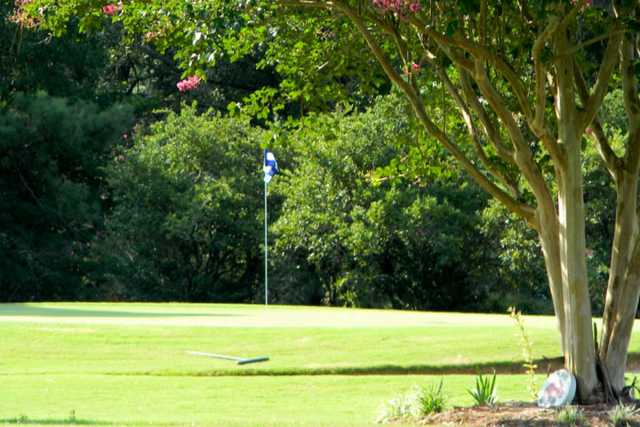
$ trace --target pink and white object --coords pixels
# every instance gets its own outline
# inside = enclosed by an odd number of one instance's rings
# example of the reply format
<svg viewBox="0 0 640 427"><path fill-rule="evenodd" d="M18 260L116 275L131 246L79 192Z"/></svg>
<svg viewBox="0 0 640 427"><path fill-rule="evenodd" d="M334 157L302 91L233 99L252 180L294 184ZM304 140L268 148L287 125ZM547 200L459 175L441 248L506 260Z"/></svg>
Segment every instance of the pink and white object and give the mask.
<svg viewBox="0 0 640 427"><path fill-rule="evenodd" d="M196 76L197 75L193 75L177 83L177 87L180 92L184 92L189 91L196 89L199 85L201 80L200 77Z"/></svg>

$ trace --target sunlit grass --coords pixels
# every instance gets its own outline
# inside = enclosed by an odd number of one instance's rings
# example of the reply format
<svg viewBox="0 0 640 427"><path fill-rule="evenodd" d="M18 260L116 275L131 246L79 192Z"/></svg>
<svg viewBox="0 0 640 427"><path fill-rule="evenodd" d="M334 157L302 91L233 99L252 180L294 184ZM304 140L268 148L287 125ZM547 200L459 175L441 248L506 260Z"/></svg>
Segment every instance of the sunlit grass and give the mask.
<svg viewBox="0 0 640 427"><path fill-rule="evenodd" d="M473 376L381 376L207 377L203 378L183 377L112 376L90 375L12 375L3 377L0 392L0 425L29 420L34 424L56 423L68 424L69 414L73 413L77 420L89 425L206 425L235 426L349 426L372 425L383 402L416 385L429 385L437 383L442 379L448 405L469 405L473 402L465 390L473 384ZM498 399L526 399L525 377L520 376L497 376Z"/></svg>
<svg viewBox="0 0 640 427"><path fill-rule="evenodd" d="M522 360L516 325L507 315L411 312L247 305L165 304L67 304L0 304L0 425L118 425L139 426L156 425L287 426L348 426L371 425L381 404L415 385L423 386L443 381L449 405L472 405L472 400L466 390L474 385L476 371L490 372L491 367L519 369ZM527 316L524 324L534 344L534 357L558 357L558 338L553 317ZM497 374L498 400L520 400L529 398L526 376ZM269 355L270 362L240 366L232 362L198 357L186 353L191 350L247 357ZM443 375L453 370L469 372L474 375ZM639 349L639 341L633 338L632 349Z"/></svg>

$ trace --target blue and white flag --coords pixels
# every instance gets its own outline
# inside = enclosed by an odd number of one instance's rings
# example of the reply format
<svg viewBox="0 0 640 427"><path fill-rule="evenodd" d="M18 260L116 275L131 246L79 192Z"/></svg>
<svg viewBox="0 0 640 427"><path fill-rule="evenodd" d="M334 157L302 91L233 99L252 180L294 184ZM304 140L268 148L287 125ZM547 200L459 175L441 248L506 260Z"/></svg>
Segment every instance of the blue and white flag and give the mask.
<svg viewBox="0 0 640 427"><path fill-rule="evenodd" d="M266 149L264 151L264 165L263 169L264 173L264 182L269 183L272 178L278 171L277 162L273 153L270 150Z"/></svg>

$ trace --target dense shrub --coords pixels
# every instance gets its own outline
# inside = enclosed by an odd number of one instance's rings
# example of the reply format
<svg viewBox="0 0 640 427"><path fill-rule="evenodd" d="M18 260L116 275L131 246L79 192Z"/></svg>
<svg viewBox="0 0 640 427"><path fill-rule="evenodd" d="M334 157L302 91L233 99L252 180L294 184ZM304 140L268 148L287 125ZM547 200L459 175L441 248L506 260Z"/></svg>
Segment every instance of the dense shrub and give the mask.
<svg viewBox="0 0 640 427"><path fill-rule="evenodd" d="M261 131L245 121L225 118L212 114L198 115L193 107L185 107L180 114L170 113L166 119L153 125L147 135L136 138L134 145L125 151L107 170L114 206L108 218L105 234L95 248L94 257L97 269L93 277L104 297L116 299L211 301L248 301L253 297L260 270L260 246L262 231Z"/></svg>
<svg viewBox="0 0 640 427"><path fill-rule="evenodd" d="M416 150L414 127L407 120L403 105L394 98L387 98L365 113L322 115L306 119L303 128L297 133L293 147L296 152L297 164L285 174L275 188L285 199L281 214L273 229L276 235L274 266L273 296L279 302L314 303L423 309L471 309L477 306L486 290L473 281L473 271L479 268L485 253L475 231L479 223L479 215L487 200L475 186L468 185L464 178L447 167L443 152L421 140L427 152L421 153ZM397 173L402 166L397 161L413 161L430 165L429 182L417 182L408 174Z"/></svg>
<svg viewBox="0 0 640 427"><path fill-rule="evenodd" d="M127 107L117 106L101 111L95 105L84 102L71 103L63 99L44 95L30 96L17 94L12 103L0 111L0 244L0 301L82 298L87 290L83 288L87 267L85 260L88 246L101 226L103 198L103 174L100 168L112 154L112 149L119 141L130 120L131 112Z"/></svg>

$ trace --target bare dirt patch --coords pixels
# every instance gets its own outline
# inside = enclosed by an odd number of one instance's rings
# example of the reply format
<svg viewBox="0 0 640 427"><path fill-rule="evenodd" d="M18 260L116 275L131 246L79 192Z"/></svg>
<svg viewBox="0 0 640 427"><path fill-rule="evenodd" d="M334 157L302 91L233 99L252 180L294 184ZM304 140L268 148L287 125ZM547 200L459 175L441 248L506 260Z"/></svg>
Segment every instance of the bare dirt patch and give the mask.
<svg viewBox="0 0 640 427"><path fill-rule="evenodd" d="M491 407L457 407L442 413L433 415L422 420L419 424L427 426L457 426L480 427L546 427L568 425L560 423L558 419L559 410L538 408L535 403L513 402L508 402ZM582 420L577 426L609 427L613 425L608 417L608 411L612 409L612 405L589 405L579 407L582 411ZM625 424L620 425L632 427L640 427L640 417L636 416Z"/></svg>

